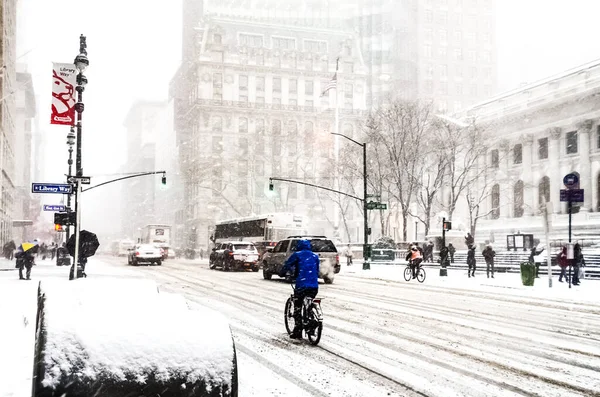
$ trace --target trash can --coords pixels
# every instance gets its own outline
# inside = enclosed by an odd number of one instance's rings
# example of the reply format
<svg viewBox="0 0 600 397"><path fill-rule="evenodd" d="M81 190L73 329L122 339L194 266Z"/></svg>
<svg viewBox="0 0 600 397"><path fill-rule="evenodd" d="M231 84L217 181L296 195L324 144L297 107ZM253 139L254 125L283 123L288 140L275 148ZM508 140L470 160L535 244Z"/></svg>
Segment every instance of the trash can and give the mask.
<svg viewBox="0 0 600 397"><path fill-rule="evenodd" d="M524 262L520 264L520 270L522 282L524 286L533 286L534 284L535 277L536 273L536 268L534 264L529 262Z"/></svg>

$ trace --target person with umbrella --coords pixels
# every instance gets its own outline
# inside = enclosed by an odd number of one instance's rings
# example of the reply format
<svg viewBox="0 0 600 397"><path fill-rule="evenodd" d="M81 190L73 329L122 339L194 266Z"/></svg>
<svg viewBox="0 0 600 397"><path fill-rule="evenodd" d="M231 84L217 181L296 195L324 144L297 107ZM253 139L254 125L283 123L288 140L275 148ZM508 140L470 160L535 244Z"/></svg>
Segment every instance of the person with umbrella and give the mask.
<svg viewBox="0 0 600 397"><path fill-rule="evenodd" d="M34 254L36 253L39 246L37 244L26 242L28 243L22 243L18 249L15 255L16 261L16 266L19 270L19 279L23 280L25 279L30 280L32 266L34 265ZM26 278L23 277L23 268L26 268Z"/></svg>
<svg viewBox="0 0 600 397"><path fill-rule="evenodd" d="M78 261L77 266L81 268L81 272L82 276L87 277L85 273L85 266L87 262L87 258L93 256L100 245L97 236L93 233L86 230L81 230L79 236L79 244ZM76 236L72 235L67 242L66 247L70 255L74 257L75 255L75 242ZM75 264L74 262L70 275L70 279L74 279L74 269Z"/></svg>

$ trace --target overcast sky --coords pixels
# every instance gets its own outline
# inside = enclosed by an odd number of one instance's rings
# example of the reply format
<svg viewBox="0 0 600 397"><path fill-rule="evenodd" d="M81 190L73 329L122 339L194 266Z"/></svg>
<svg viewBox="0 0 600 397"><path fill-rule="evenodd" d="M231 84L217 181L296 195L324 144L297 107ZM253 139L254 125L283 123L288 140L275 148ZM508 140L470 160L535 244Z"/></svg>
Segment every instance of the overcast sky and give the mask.
<svg viewBox="0 0 600 397"><path fill-rule="evenodd" d="M85 110L84 114L83 163L85 176L114 173L124 161L124 130L122 123L131 104L137 99L160 100L167 99L169 81L178 67L181 47L181 0L20 0L18 19L18 61L26 63L33 76L40 128L50 141L46 149L46 181L62 181L67 168L65 138L69 128L49 125L51 78L51 62L71 62L78 53L80 33L87 35L90 67L86 74L90 82L84 94ZM596 40L597 19L600 14L600 1L592 0L550 1L546 0L497 0L497 38L499 77L498 85L500 90L512 89L523 82L531 82L600 57L600 41ZM111 189L100 189L89 193L84 209L85 220L92 230L111 229L117 220L116 216L109 216L118 206L118 186ZM52 203L53 197L43 197L47 203ZM91 215L85 208L96 209ZM101 181L99 177L94 179L96 183Z"/></svg>

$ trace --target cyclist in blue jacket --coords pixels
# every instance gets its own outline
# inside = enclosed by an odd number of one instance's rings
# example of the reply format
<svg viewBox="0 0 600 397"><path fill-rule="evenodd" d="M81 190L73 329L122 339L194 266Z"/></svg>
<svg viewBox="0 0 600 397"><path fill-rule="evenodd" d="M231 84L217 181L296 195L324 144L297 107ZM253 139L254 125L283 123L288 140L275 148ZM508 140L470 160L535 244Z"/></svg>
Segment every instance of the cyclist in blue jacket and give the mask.
<svg viewBox="0 0 600 397"><path fill-rule="evenodd" d="M309 240L299 240L297 244L297 250L287 260L281 270L279 275L284 278L288 271L292 271L296 286L294 294L294 317L295 327L290 337L294 339L301 338L302 334L302 325L301 310L304 297L310 297L315 298L318 293L319 266L320 260L318 256L312 252L311 244Z"/></svg>

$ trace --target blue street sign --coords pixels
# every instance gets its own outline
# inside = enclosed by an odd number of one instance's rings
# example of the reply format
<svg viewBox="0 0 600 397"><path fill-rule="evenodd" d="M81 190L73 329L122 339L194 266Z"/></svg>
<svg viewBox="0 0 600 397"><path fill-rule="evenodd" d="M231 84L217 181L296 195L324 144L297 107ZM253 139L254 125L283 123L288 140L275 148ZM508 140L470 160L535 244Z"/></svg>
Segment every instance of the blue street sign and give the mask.
<svg viewBox="0 0 600 397"><path fill-rule="evenodd" d="M64 194L68 194L72 193L72 186L68 184L54 184L36 183L32 183L32 193L41 193Z"/></svg>
<svg viewBox="0 0 600 397"><path fill-rule="evenodd" d="M574 173L570 173L570 174L565 175L563 179L563 183L567 188L571 188L576 187L579 183L579 179L578 175Z"/></svg>
<svg viewBox="0 0 600 397"><path fill-rule="evenodd" d="M583 202L584 200L584 189L561 189L560 192L560 201L563 202L568 202L570 197L571 202Z"/></svg>
<svg viewBox="0 0 600 397"><path fill-rule="evenodd" d="M44 205L43 207L44 211L65 212L65 206L63 205Z"/></svg>

